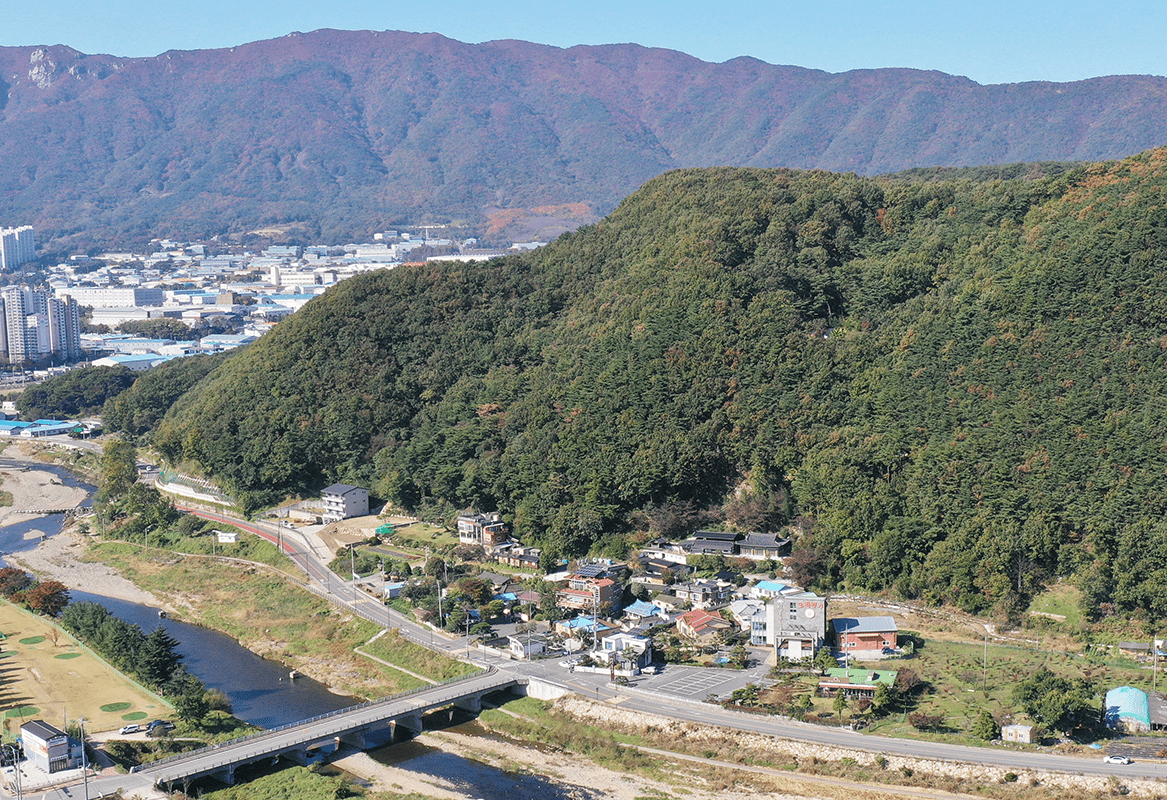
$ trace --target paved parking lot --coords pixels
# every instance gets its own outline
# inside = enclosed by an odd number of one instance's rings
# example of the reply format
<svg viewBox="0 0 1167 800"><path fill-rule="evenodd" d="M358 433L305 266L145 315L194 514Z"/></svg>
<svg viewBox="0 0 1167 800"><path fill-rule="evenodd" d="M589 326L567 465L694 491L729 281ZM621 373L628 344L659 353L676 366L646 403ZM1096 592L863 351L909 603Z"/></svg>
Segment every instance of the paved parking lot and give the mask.
<svg viewBox="0 0 1167 800"><path fill-rule="evenodd" d="M712 693L720 695L728 694L757 678L753 674L737 670L676 666L668 666L660 676L642 676L635 680L635 686L648 690L698 700L702 700Z"/></svg>

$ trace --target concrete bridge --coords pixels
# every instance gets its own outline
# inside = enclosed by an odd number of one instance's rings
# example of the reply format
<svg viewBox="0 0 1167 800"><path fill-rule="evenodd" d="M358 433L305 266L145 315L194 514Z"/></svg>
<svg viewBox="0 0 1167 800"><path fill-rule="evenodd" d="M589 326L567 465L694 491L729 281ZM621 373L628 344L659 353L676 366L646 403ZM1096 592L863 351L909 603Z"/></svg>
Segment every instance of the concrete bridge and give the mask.
<svg viewBox="0 0 1167 800"><path fill-rule="evenodd" d="M187 785L196 778L211 777L228 784L234 783L234 771L239 766L282 757L302 765L308 764L310 751L341 742L362 749L371 749L411 738L422 732L422 715L450 705L474 713L481 711L481 698L490 692L528 684L522 675L500 672L492 667L473 675L333 712L272 730L135 767L131 772L169 791L177 784Z"/></svg>

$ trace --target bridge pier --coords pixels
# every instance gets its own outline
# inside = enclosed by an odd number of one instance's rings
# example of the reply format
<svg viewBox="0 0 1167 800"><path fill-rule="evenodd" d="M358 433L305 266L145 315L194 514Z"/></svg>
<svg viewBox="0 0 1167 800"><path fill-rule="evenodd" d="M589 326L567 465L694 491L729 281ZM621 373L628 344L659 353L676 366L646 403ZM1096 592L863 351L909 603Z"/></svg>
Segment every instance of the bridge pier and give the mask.
<svg viewBox="0 0 1167 800"><path fill-rule="evenodd" d="M454 707L465 711L471 714L476 715L480 713L482 709L482 694L470 695L453 702Z"/></svg>
<svg viewBox="0 0 1167 800"><path fill-rule="evenodd" d="M222 770L220 770L210 773L210 777L215 779L226 785L230 786L235 784L235 764L225 766Z"/></svg>
<svg viewBox="0 0 1167 800"><path fill-rule="evenodd" d="M425 731L421 714L411 714L393 719L392 736L392 743L408 741Z"/></svg>
<svg viewBox="0 0 1167 800"><path fill-rule="evenodd" d="M281 753L280 756L290 761L299 766L307 766L311 760L309 756L307 748L300 748Z"/></svg>
<svg viewBox="0 0 1167 800"><path fill-rule="evenodd" d="M346 744L361 750L372 750L393 743L396 739L395 725L389 719L341 735L339 739ZM418 729L420 733L420 723Z"/></svg>

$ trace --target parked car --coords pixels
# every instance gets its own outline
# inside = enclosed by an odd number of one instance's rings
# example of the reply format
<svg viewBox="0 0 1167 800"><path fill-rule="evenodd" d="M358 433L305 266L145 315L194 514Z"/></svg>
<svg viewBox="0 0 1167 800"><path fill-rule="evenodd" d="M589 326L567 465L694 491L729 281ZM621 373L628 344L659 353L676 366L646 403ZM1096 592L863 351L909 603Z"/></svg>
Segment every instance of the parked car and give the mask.
<svg viewBox="0 0 1167 800"><path fill-rule="evenodd" d="M147 732L158 730L156 729L170 730L174 729L175 724L167 720L161 720L157 719L150 722L147 726Z"/></svg>
<svg viewBox="0 0 1167 800"><path fill-rule="evenodd" d="M126 735L140 732L141 728L140 724L134 723L123 726L120 730L120 735Z"/></svg>
<svg viewBox="0 0 1167 800"><path fill-rule="evenodd" d="M1129 765L1133 763L1129 757L1118 755L1106 755L1103 760L1106 764Z"/></svg>

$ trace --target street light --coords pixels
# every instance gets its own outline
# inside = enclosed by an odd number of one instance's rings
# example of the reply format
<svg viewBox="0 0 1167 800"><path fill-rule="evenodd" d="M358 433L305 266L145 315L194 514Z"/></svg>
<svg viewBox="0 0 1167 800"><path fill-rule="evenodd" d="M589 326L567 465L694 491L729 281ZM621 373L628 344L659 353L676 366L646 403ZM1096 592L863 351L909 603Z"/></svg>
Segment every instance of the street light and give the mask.
<svg viewBox="0 0 1167 800"><path fill-rule="evenodd" d="M88 789L88 769L85 742L84 718L79 718L78 721L81 737L82 765L84 792L84 796L85 800L89 800Z"/></svg>
<svg viewBox="0 0 1167 800"><path fill-rule="evenodd" d="M0 746L0 754L6 750L10 750L15 777L17 800L21 800L22 796L21 777L20 767L18 762L17 751L14 744L4 744Z"/></svg>

